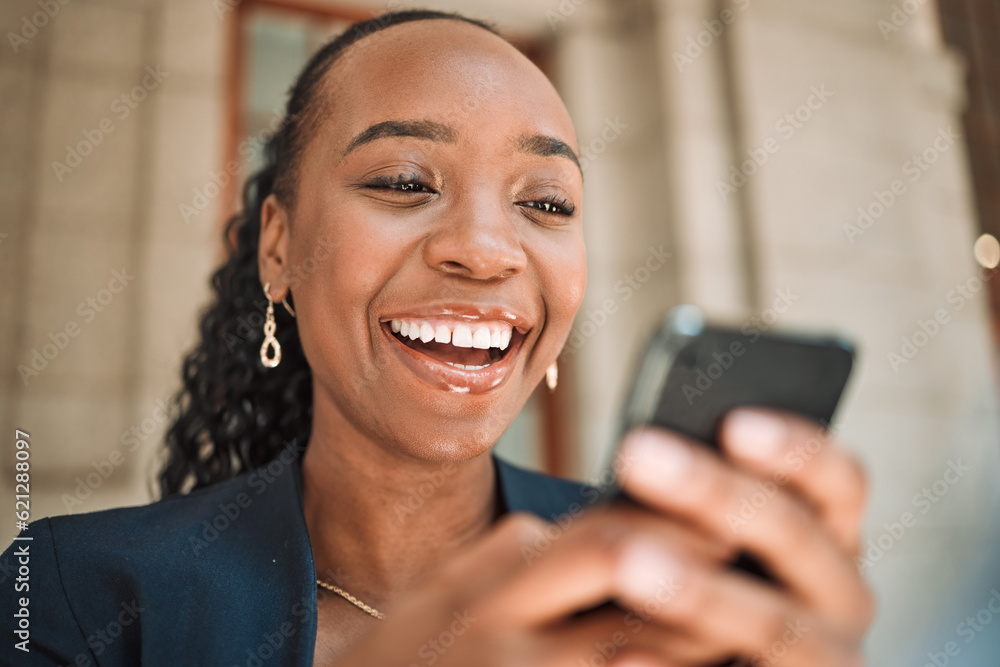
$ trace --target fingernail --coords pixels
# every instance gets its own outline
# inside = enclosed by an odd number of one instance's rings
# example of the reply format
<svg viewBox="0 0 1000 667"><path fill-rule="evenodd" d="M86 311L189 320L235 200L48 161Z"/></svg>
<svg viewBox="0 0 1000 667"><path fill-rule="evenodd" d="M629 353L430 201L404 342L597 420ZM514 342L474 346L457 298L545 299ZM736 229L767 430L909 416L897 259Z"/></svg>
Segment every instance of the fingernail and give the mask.
<svg viewBox="0 0 1000 667"><path fill-rule="evenodd" d="M628 436L622 446L623 464L622 471L637 477L642 480L658 487L682 480L689 472L693 464L692 454L685 445L667 436L644 431L639 431Z"/></svg>
<svg viewBox="0 0 1000 667"><path fill-rule="evenodd" d="M634 598L640 599L656 594L660 589L673 590L677 585L682 569L677 559L657 543L645 537L638 537L626 545L618 569L618 583L622 592Z"/></svg>
<svg viewBox="0 0 1000 667"><path fill-rule="evenodd" d="M779 419L770 415L748 410L738 410L731 415L727 424L729 439L729 448L738 454L747 458L760 459L766 459L775 456L783 445L787 431L786 425Z"/></svg>

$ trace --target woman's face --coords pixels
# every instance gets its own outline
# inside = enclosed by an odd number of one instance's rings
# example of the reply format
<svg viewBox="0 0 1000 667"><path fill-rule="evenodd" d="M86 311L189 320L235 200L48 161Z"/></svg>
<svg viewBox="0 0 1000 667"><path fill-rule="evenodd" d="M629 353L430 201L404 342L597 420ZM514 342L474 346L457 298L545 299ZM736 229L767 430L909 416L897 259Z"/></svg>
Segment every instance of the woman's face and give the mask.
<svg viewBox="0 0 1000 667"><path fill-rule="evenodd" d="M546 77L512 46L483 29L455 20L422 20L394 26L367 37L350 47L328 72L318 97L325 103L317 129L307 141L299 167L294 210L283 212L289 227L284 268L291 281L302 345L314 375L316 419L341 430L346 424L381 444L426 460L463 460L485 452L511 423L562 348L583 295L586 277L582 228L582 175L575 156L576 137L566 109Z"/></svg>

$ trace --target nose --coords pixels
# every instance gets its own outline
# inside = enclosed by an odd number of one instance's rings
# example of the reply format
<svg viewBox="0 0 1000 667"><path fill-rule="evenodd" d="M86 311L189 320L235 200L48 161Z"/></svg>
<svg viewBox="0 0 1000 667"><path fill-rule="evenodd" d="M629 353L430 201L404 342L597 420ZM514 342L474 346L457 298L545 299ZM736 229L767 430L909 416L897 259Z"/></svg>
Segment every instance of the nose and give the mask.
<svg viewBox="0 0 1000 667"><path fill-rule="evenodd" d="M443 273L481 280L505 279L521 273L526 269L527 258L522 244L523 240L517 228L517 213L495 195L491 197L481 192L477 196L471 194L455 199L438 221L435 229L424 245L424 259L428 266Z"/></svg>

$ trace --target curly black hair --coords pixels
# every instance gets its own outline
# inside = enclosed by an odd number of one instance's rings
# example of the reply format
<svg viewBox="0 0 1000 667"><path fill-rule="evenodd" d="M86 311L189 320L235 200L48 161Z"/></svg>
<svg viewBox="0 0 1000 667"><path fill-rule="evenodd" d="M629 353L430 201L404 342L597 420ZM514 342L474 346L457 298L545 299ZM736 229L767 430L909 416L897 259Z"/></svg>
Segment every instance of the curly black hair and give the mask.
<svg viewBox="0 0 1000 667"><path fill-rule="evenodd" d="M267 304L258 270L258 251L261 204L272 193L287 207L292 209L297 165L306 140L319 123L329 102L321 92L324 76L346 47L371 34L400 23L430 19L453 19L471 23L500 36L499 32L489 24L453 13L424 10L390 12L354 24L312 56L291 89L283 121L264 146L265 165L248 179L242 194L242 209L226 223L223 235L228 258L212 276L213 299L200 317L200 342L182 361L182 388L171 398L174 418L165 435L167 457L158 479L162 497L205 487L266 464L277 456L286 442L309 433L312 421L313 390L311 370L304 355L294 318L278 305L274 310L282 356L279 366L265 369L259 356Z"/></svg>

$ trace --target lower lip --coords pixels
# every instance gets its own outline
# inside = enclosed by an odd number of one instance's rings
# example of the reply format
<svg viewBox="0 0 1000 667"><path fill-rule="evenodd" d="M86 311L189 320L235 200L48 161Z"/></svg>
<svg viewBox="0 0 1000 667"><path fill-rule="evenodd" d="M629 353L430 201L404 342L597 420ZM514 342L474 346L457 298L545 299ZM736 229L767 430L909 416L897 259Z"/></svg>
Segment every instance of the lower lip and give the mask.
<svg viewBox="0 0 1000 667"><path fill-rule="evenodd" d="M502 359L478 370L462 370L422 354L406 346L392 334L388 323L382 323L381 327L389 341L389 345L395 355L423 382L437 389L458 393L483 394L498 389L509 379L521 346L526 336L515 336L512 340L509 350Z"/></svg>

